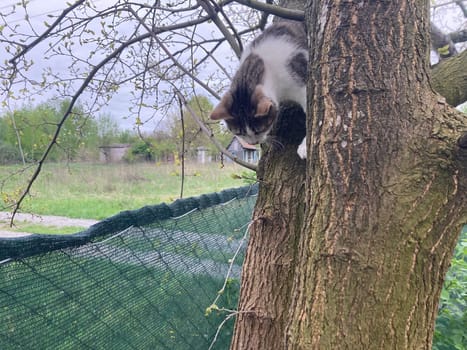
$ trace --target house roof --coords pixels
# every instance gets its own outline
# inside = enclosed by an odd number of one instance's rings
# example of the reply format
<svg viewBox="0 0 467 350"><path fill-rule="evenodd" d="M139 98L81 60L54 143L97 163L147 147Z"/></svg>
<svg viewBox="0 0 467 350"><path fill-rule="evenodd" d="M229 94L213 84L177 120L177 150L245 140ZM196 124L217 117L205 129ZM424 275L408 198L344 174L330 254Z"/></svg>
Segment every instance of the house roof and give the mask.
<svg viewBox="0 0 467 350"><path fill-rule="evenodd" d="M98 147L100 148L127 148L131 147L131 144L108 144L110 145L104 145Z"/></svg>
<svg viewBox="0 0 467 350"><path fill-rule="evenodd" d="M243 149L255 150L257 149L255 145L252 145L244 141L244 140L237 136L234 136L229 144L227 148L229 148L232 143L236 138L238 142L239 142Z"/></svg>

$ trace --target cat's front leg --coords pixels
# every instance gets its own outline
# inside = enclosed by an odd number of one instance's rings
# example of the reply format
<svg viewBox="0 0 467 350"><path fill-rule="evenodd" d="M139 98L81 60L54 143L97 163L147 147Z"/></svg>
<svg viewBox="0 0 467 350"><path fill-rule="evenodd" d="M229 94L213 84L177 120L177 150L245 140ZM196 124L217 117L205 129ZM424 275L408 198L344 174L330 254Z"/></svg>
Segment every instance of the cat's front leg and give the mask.
<svg viewBox="0 0 467 350"><path fill-rule="evenodd" d="M297 152L300 158L302 159L306 159L307 153L306 140L306 136L302 141L300 145L298 147Z"/></svg>

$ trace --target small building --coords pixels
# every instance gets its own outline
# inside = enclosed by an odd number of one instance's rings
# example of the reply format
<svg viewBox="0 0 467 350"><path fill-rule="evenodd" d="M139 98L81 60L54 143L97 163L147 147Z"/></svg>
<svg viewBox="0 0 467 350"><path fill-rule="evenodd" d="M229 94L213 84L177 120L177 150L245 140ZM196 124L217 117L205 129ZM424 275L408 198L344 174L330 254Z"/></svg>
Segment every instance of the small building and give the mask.
<svg viewBox="0 0 467 350"><path fill-rule="evenodd" d="M246 142L240 138L235 135L232 140L227 147L227 150L240 159L247 162L252 163L258 163L260 155L258 147L250 144Z"/></svg>
<svg viewBox="0 0 467 350"><path fill-rule="evenodd" d="M197 162L203 164L207 163L212 161L212 158L210 154L209 153L209 149L205 147L201 146L196 149L197 153Z"/></svg>
<svg viewBox="0 0 467 350"><path fill-rule="evenodd" d="M100 162L110 163L121 162L129 149L131 148L131 144L112 144L108 145L99 147L99 158Z"/></svg>

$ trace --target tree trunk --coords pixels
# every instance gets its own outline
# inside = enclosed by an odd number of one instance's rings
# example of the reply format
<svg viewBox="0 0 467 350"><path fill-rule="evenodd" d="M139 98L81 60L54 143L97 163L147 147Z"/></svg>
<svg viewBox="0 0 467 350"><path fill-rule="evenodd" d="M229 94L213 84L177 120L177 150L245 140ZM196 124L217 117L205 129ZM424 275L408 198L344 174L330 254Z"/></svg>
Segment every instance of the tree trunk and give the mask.
<svg viewBox="0 0 467 350"><path fill-rule="evenodd" d="M298 157L296 150L304 135L305 117L300 107L285 106L281 111L281 122L274 132L278 143L285 143L284 149L278 145L267 148L263 154L257 176L261 183L250 229L250 238L243 268L240 302L238 308L241 312L237 317L236 330L231 349L277 349L278 340L283 338L287 324L298 240L304 215L305 183L305 162ZM287 130L287 134L281 134L281 130Z"/></svg>
<svg viewBox="0 0 467 350"><path fill-rule="evenodd" d="M284 151L272 150L263 156L260 190L251 228L251 237L243 270L239 313L231 349L277 350L284 349L430 349L441 286L462 225L466 222L467 158L466 149L458 146L457 141L466 131L465 117L443 102L431 89L428 77L428 12L426 1L412 0L360 2L315 0L305 7L309 34L310 54L309 104L307 127L309 154L306 163L306 179L303 187L303 165L295 155L295 147L286 146ZM305 207L302 200L305 187Z"/></svg>

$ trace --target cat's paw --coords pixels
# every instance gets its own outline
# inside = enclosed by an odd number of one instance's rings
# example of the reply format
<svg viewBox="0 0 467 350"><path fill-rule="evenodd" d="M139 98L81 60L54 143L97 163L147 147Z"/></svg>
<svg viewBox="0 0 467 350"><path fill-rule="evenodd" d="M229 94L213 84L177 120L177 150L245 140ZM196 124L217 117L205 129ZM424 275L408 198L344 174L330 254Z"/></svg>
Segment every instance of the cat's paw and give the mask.
<svg viewBox="0 0 467 350"><path fill-rule="evenodd" d="M306 159L307 155L306 139L305 137L299 146L298 145L297 153L301 159Z"/></svg>

